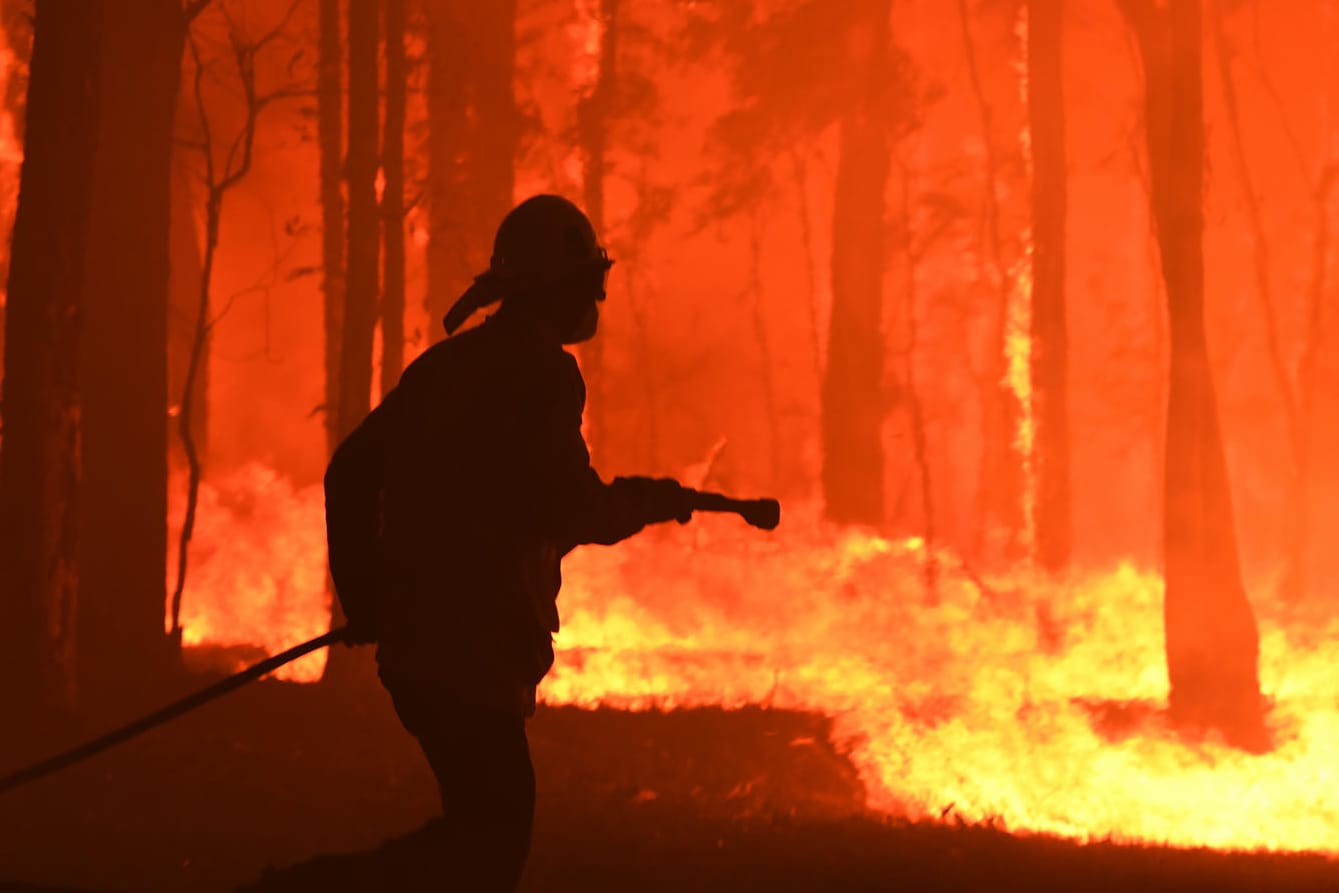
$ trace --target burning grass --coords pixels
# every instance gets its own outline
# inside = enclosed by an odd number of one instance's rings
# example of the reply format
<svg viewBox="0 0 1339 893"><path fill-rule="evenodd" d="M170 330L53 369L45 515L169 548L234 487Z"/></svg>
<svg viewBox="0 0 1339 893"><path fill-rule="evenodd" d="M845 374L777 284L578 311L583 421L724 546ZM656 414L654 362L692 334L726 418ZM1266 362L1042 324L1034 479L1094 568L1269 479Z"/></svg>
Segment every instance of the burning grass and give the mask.
<svg viewBox="0 0 1339 893"><path fill-rule="evenodd" d="M582 548L566 562L558 665L540 693L546 704L633 709L761 705L831 716L836 740L858 769L870 810L887 817L987 823L1014 832L1039 832L1085 840L1147 842L1225 849L1335 852L1339 815L1335 752L1339 731L1332 628L1260 604L1262 686L1273 701L1269 717L1276 747L1262 757L1243 754L1214 739L1187 737L1166 724L1160 579L1128 566L1056 581L1026 571L981 577L944 552L936 554L937 586L926 589L924 544L829 527L811 506L788 506L784 525L766 537L727 517L701 517L688 527L656 529L614 549ZM262 469L252 468L222 482L202 520L197 571L186 601L187 642L226 644L258 641L273 651L320 631L325 620L319 491L296 491ZM309 664L297 679L320 670Z"/></svg>

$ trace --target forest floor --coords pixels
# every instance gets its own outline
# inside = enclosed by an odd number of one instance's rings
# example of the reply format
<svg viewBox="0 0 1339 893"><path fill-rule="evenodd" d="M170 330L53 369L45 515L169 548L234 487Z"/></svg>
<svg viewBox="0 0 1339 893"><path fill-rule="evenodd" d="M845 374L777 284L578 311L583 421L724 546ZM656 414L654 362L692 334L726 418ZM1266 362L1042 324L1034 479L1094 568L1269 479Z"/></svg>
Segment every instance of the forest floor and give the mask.
<svg viewBox="0 0 1339 893"><path fill-rule="evenodd" d="M526 891L875 891L1130 890L1339 891L1339 863L1321 857L1223 853L1070 842L973 826L892 822L867 814L855 769L831 746L824 717L761 708L637 713L543 707L529 725L539 798L533 849L522 887ZM266 867L292 865L317 854L360 850L420 825L435 812L436 786L412 739L399 726L386 695L371 682L351 688L260 682L85 764L0 797L0 890L225 890L255 880ZM8 733L0 745L3 772L60 744Z"/></svg>

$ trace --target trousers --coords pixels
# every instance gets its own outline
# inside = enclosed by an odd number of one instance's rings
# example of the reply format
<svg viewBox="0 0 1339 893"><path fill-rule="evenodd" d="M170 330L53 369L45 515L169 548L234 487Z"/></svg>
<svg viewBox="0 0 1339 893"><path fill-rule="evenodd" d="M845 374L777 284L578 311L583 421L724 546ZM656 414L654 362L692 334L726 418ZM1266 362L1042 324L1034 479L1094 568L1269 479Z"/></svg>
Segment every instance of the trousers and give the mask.
<svg viewBox="0 0 1339 893"><path fill-rule="evenodd" d="M523 718L494 707L472 705L434 683L384 680L402 724L417 739L438 783L443 816L406 838L405 848L413 852L408 862L414 875L407 888L476 891L480 893L512 893L518 884L529 853L535 803L535 780Z"/></svg>

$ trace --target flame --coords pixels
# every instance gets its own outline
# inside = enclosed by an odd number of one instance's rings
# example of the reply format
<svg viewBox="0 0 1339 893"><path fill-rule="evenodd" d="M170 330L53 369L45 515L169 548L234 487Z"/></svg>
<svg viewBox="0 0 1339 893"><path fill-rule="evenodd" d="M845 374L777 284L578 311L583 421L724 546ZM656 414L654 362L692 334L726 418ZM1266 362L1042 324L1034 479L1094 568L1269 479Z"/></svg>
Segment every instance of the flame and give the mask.
<svg viewBox="0 0 1339 893"><path fill-rule="evenodd" d="M658 527L616 548L580 548L566 561L557 665L540 690L544 703L635 709L761 704L826 713L866 784L869 809L888 815L994 823L1014 831L1221 848L1335 852L1339 807L1335 741L1339 741L1339 691L1333 675L1335 628L1267 611L1262 614L1262 683L1271 695L1276 750L1262 756L1245 755L1214 740L1182 738L1162 720L1167 687L1162 645L1160 577L1127 565L1058 582L1026 570L983 578L943 550L937 600L927 600L920 583L928 549L920 539L893 540L825 524L816 505L788 505L784 528L765 536L728 517L702 516L686 527ZM201 520L185 611L188 643L261 642L271 653L322 630L326 624L320 488L296 489L262 466L250 466L203 490ZM313 678L320 670L312 661L291 678Z"/></svg>
<svg viewBox="0 0 1339 893"><path fill-rule="evenodd" d="M181 613L183 645L239 649L257 645L272 655L329 630L330 608L326 587L326 562L323 495L319 484L299 490L267 466L253 463L201 484L193 536L188 550L187 577ZM185 475L174 474L170 486L168 592L176 581L176 551L186 499ZM316 681L324 671L325 651L318 651L277 671L277 678L298 681ZM240 655L226 665L231 672L240 669L251 660ZM170 627L170 606L164 625Z"/></svg>

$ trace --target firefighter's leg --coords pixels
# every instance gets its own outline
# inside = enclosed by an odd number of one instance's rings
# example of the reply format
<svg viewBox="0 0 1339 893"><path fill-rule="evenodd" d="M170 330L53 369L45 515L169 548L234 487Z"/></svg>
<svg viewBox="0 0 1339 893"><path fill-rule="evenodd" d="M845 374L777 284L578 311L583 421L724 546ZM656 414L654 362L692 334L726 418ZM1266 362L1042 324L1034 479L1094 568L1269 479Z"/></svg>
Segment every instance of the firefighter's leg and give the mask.
<svg viewBox="0 0 1339 893"><path fill-rule="evenodd" d="M486 891L512 891L519 881L529 851L534 811L535 783L523 718L495 709L462 704L439 691L400 691L391 691L397 710L408 729L418 738L439 785L443 809L439 852L426 857L463 889Z"/></svg>

